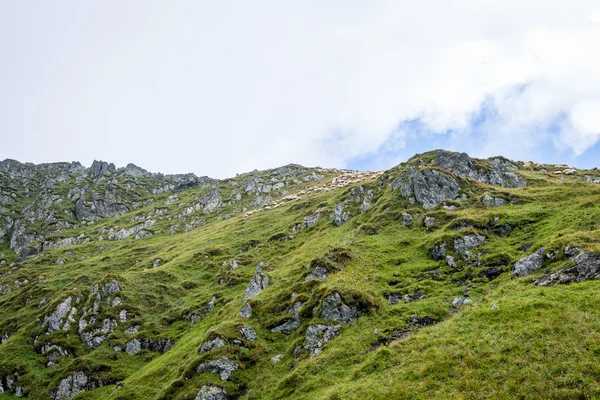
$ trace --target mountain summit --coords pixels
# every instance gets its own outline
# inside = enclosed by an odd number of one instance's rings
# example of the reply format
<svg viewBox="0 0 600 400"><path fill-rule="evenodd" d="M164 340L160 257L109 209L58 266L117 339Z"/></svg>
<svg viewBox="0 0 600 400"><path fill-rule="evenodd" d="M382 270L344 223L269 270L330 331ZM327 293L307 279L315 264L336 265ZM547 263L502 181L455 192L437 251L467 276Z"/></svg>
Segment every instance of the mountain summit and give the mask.
<svg viewBox="0 0 600 400"><path fill-rule="evenodd" d="M598 351L600 347L600 172L496 157L482 160L460 153L438 150L417 155L388 171L365 172L290 165L219 180L192 174L166 175L151 173L131 163L123 168L97 160L88 169L77 162L33 165L12 160L0 161L0 396L42 399L233 399L548 398L600 398Z"/></svg>

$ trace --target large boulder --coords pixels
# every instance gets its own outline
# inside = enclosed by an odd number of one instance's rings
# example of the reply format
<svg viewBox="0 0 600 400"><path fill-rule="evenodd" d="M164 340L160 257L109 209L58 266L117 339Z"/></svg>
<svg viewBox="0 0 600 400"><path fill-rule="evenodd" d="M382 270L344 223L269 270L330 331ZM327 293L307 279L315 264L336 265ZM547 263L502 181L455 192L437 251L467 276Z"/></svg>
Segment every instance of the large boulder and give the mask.
<svg viewBox="0 0 600 400"><path fill-rule="evenodd" d="M356 306L350 307L343 302L339 293L335 292L326 298L322 305L321 313L321 317L326 320L342 322L344 323L355 322L360 315L360 314Z"/></svg>
<svg viewBox="0 0 600 400"><path fill-rule="evenodd" d="M582 252L573 257L574 266L562 269L555 273L544 277L537 281L536 284L542 286L546 286L554 284L565 284L573 282L579 282L596 279L600 278L600 254L593 254L585 252Z"/></svg>
<svg viewBox="0 0 600 400"><path fill-rule="evenodd" d="M400 188L402 196L407 199L412 203L416 201L426 209L430 209L435 207L445 200L453 200L458 196L459 190L459 184L454 178L447 174L433 169L426 169L419 171L413 167L409 167L404 177L398 179L393 185L394 190Z"/></svg>
<svg viewBox="0 0 600 400"><path fill-rule="evenodd" d="M545 247L543 247L534 253L526 257L522 258L515 263L513 267L512 277L521 277L526 276L530 274L534 271L541 268L543 266L544 258Z"/></svg>

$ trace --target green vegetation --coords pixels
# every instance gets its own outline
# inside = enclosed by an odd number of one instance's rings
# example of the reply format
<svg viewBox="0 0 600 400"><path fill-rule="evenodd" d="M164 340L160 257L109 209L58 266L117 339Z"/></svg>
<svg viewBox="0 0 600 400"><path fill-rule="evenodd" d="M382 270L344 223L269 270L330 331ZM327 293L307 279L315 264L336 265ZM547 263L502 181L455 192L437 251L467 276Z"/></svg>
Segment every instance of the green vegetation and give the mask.
<svg viewBox="0 0 600 400"><path fill-rule="evenodd" d="M195 187L177 193L178 201L166 205L167 193L152 197L155 202L114 218L60 232L53 239L83 235L93 240L73 246L45 251L18 263L5 242L0 244L6 263L0 266L0 334L7 333L8 340L0 346L0 377L19 373L18 383L30 398L48 398L64 378L79 370L98 377L104 386L80 393L76 399L194 399L201 387L212 385L225 388L232 399L429 399L434 398L495 399L600 398L600 280L544 287L536 286L534 280L574 263L563 252L568 244L590 252L600 252L600 185L583 181L583 175L599 178L597 170L566 176L524 167L518 171L529 183L525 188L506 188L486 185L468 178L456 177L469 200L446 202L428 211L402 197L391 185L408 165L426 165L434 159L430 152L381 175L329 191L318 192L245 217L241 207L251 209L249 198L229 207L228 189L247 182L247 176L219 182L224 206L218 213L193 212L204 222L188 232L168 235L174 220L160 220L150 228L154 235L140 239L107 240L101 229L133 226L160 207L170 216L181 212L180 204L193 204L209 194L210 187ZM95 350L81 341L76 321L69 329L48 333L44 320L69 296L82 298L76 308L92 307L95 298L89 295L92 286L117 280L122 304L113 308L103 304L96 320L113 319L120 323ZM303 346L309 325L339 323L322 318L323 301L332 293L339 293L345 304L360 311L355 322L342 323L340 334L323 345L321 354L312 358ZM528 277L511 279L511 264L543 247L557 255ZM330 217L336 205L345 202L360 186L375 193L369 209L361 213L358 202L348 201L349 221L337 227ZM260 262L270 284L259 295L246 301L252 306L252 318L240 317L245 291ZM223 356L240 363L227 382L210 372L196 372L197 366ZM133 355L121 350L133 339L174 339L175 345L163 354L145 348ZM486 237L467 262L453 250L453 241L474 233ZM303 303L298 311L300 325L289 334L270 332L290 318L289 311L297 301ZM45 344L61 346L69 355L54 360L56 365L47 367L48 359L39 349ZM432 249L444 241L457 266L432 259ZM338 173L328 172L322 180L288 187L289 194L328 182ZM510 200L505 206L489 207L480 202L485 194ZM203 342L222 337L228 344L200 354ZM325 280L304 280L317 266L329 272ZM319 213L315 225L292 232L290 228ZM245 326L254 327L258 340L248 341L239 332ZM453 305L454 298L472 299L470 304ZM407 303L403 297L418 294L427 296ZM118 320L121 309L131 316L125 323ZM124 330L139 325L139 332L127 335ZM403 213L409 213L414 219L403 225ZM432 226L425 227L425 217L435 218ZM281 353L279 363L270 359ZM229 268L234 259L239 267ZM214 310L208 306L214 296Z"/></svg>

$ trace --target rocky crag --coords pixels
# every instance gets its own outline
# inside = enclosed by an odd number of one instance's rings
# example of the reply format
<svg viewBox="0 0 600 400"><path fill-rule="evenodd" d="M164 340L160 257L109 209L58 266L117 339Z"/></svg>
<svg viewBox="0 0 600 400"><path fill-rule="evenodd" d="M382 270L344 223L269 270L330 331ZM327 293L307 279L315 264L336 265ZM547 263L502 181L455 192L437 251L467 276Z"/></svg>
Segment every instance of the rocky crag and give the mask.
<svg viewBox="0 0 600 400"><path fill-rule="evenodd" d="M88 168L78 163L26 164L11 160L0 161L0 397L116 399L407 398L503 397L599 397L597 350L600 346L600 239L600 171L495 158L484 160L442 150L418 155L388 171L362 172L291 165L220 180L192 175L156 175L132 164L122 168L97 160Z"/></svg>

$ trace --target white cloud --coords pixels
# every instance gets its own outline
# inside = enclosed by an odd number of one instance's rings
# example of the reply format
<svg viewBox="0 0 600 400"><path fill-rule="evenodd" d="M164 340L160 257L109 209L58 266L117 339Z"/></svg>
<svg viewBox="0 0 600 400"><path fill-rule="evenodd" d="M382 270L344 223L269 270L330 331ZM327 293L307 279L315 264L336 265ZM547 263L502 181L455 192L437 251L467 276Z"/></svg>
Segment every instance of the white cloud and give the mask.
<svg viewBox="0 0 600 400"><path fill-rule="evenodd" d="M406 132L397 128L402 121L419 117L425 128L437 132L455 131L449 146L483 156L497 154L527 158L545 141L580 155L600 140L598 103L600 96L600 9L595 1L516 1L468 0L408 2L384 1L227 2L178 1L176 5L155 1L84 3L72 0L60 4L7 2L0 5L0 47L4 61L0 67L0 130L4 143L0 156L40 162L61 159L108 159L122 165L132 161L155 171L173 172L192 171L215 176L295 162L311 165L344 166L352 158L376 154L385 146L403 146ZM480 126L475 136L471 131L472 118L485 106L493 106L495 117ZM549 125L564 115L561 133L548 130ZM397 161L390 155L380 158Z"/></svg>

